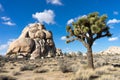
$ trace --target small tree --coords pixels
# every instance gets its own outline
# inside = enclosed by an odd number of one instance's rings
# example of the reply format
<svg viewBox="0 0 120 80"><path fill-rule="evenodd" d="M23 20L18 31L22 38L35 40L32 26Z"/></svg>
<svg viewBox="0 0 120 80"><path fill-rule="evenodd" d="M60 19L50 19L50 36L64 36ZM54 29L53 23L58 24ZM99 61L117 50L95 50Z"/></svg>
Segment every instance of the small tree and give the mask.
<svg viewBox="0 0 120 80"><path fill-rule="evenodd" d="M93 59L92 50L92 46L95 41L96 40L103 37L111 37L111 33L109 32L109 28L106 23L107 16L105 15L99 16L99 13L97 12L92 13L89 14L85 17L83 17L79 19L75 22L72 23L72 25L68 25L66 28L67 32L69 33L67 37L66 35L67 38L66 43L73 42L71 41L79 40L87 49L88 66L89 68L93 68L94 70Z"/></svg>

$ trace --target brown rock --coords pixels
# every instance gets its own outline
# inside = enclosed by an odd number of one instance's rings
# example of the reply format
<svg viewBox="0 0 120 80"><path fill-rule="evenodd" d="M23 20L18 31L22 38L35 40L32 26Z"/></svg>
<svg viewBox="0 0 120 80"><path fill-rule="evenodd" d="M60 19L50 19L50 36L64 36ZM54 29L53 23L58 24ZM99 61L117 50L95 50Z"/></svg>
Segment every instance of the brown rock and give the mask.
<svg viewBox="0 0 120 80"><path fill-rule="evenodd" d="M43 30L43 31L46 35L46 39L51 39L52 37L52 33L49 31Z"/></svg>
<svg viewBox="0 0 120 80"><path fill-rule="evenodd" d="M7 54L7 55L15 53L19 53L21 52L24 53L22 52L26 53L30 53L32 50L34 46L34 41L32 39L28 38L20 38L11 43L8 49Z"/></svg>
<svg viewBox="0 0 120 80"><path fill-rule="evenodd" d="M45 25L43 25L39 23L32 23L34 24L29 24L28 26L24 28L19 38L10 44L9 49L8 47L7 55L10 55L15 54L25 56L30 55L30 59L34 59L38 57L51 57L55 56L56 52L55 54L56 50L55 45L53 40L52 33L51 31L47 31L44 26Z"/></svg>
<svg viewBox="0 0 120 80"><path fill-rule="evenodd" d="M46 36L44 32L40 30L35 33L35 38L45 39L45 35Z"/></svg>

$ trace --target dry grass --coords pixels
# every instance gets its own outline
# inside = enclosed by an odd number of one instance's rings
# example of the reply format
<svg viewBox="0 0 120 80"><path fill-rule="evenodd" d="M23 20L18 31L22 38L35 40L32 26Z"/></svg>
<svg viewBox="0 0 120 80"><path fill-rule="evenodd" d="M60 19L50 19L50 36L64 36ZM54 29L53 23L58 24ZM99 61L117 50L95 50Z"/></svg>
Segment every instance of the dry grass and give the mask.
<svg viewBox="0 0 120 80"><path fill-rule="evenodd" d="M38 66L31 64L25 64L27 65L22 65L24 66L20 67L20 71L33 70Z"/></svg>
<svg viewBox="0 0 120 80"><path fill-rule="evenodd" d="M21 73L16 71L14 71L12 72L13 76L17 76L22 74Z"/></svg>
<svg viewBox="0 0 120 80"><path fill-rule="evenodd" d="M107 68L109 67L104 66L104 67L97 68L95 71L96 74L98 75L102 75L108 73L108 72Z"/></svg>
<svg viewBox="0 0 120 80"><path fill-rule="evenodd" d="M42 77L37 77L33 80L47 80Z"/></svg>
<svg viewBox="0 0 120 80"><path fill-rule="evenodd" d="M95 63L97 63L98 62L102 64L100 65L97 64L97 66L95 70L88 69L87 64L87 60L79 57L74 57L70 56L72 57L54 58L39 59L33 60L24 60L2 61L0 64L1 65L0 70L0 74L4 76L5 77L11 78L9 77L12 76L17 77L17 80L120 80L120 68L118 67L114 67L111 65L110 64L106 65L103 66L104 61L102 61L102 58L98 57L100 56L95 57ZM110 63L113 63L117 61L118 63L120 60L120 59L116 60L116 57L115 60L108 60L113 62ZM113 59L115 58L110 58L113 56L109 56L111 57L108 59ZM5 76L3 75L8 75L10 76ZM0 80L4 80L2 79L0 79Z"/></svg>
<svg viewBox="0 0 120 80"><path fill-rule="evenodd" d="M97 68L95 71L96 74L100 75L109 74L114 71L117 71L117 68L115 68L112 66L102 66L104 67Z"/></svg>
<svg viewBox="0 0 120 80"><path fill-rule="evenodd" d="M72 77L70 80L120 80L120 71L119 73L120 69L120 68L115 68L112 66L104 66L102 67L94 69L96 70L89 69L85 68L87 69L82 68L77 71Z"/></svg>
<svg viewBox="0 0 120 80"><path fill-rule="evenodd" d="M72 72L72 70L70 66L72 65L72 64L63 60L60 60L58 64L59 64L59 67L60 71L64 72L62 73Z"/></svg>
<svg viewBox="0 0 120 80"><path fill-rule="evenodd" d="M49 69L46 69L42 68L44 69L41 68L39 69L35 69L34 72L37 73L45 73L49 71Z"/></svg>
<svg viewBox="0 0 120 80"><path fill-rule="evenodd" d="M84 70L80 69L79 69L72 78L71 80L89 80L94 77L95 77L95 72L91 69Z"/></svg>
<svg viewBox="0 0 120 80"><path fill-rule="evenodd" d="M96 80L120 80L113 75L104 75L99 78Z"/></svg>

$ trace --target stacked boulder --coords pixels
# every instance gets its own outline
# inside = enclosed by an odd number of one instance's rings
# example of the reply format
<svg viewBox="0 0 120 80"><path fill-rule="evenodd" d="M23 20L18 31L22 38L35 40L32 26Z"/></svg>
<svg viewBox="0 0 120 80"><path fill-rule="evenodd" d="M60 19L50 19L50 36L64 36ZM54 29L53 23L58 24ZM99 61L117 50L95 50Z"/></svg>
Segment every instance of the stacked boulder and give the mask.
<svg viewBox="0 0 120 80"><path fill-rule="evenodd" d="M43 57L54 57L56 54L56 49L53 39L52 32L45 29L44 25L43 25L39 23L32 23L34 24L30 24L26 27L24 29L18 39L17 39L11 43L7 51L7 54L5 54L10 56L15 55L25 57L30 57L28 58L33 59Z"/></svg>

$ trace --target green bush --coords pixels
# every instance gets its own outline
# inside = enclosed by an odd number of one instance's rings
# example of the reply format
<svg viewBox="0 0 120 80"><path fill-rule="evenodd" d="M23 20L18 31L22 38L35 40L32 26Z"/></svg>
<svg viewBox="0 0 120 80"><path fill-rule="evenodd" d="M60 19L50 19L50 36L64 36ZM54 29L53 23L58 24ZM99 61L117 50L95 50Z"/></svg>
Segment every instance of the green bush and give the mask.
<svg viewBox="0 0 120 80"><path fill-rule="evenodd" d="M20 71L33 70L37 67L36 65L28 64L29 65L25 65L21 67L20 66Z"/></svg>

